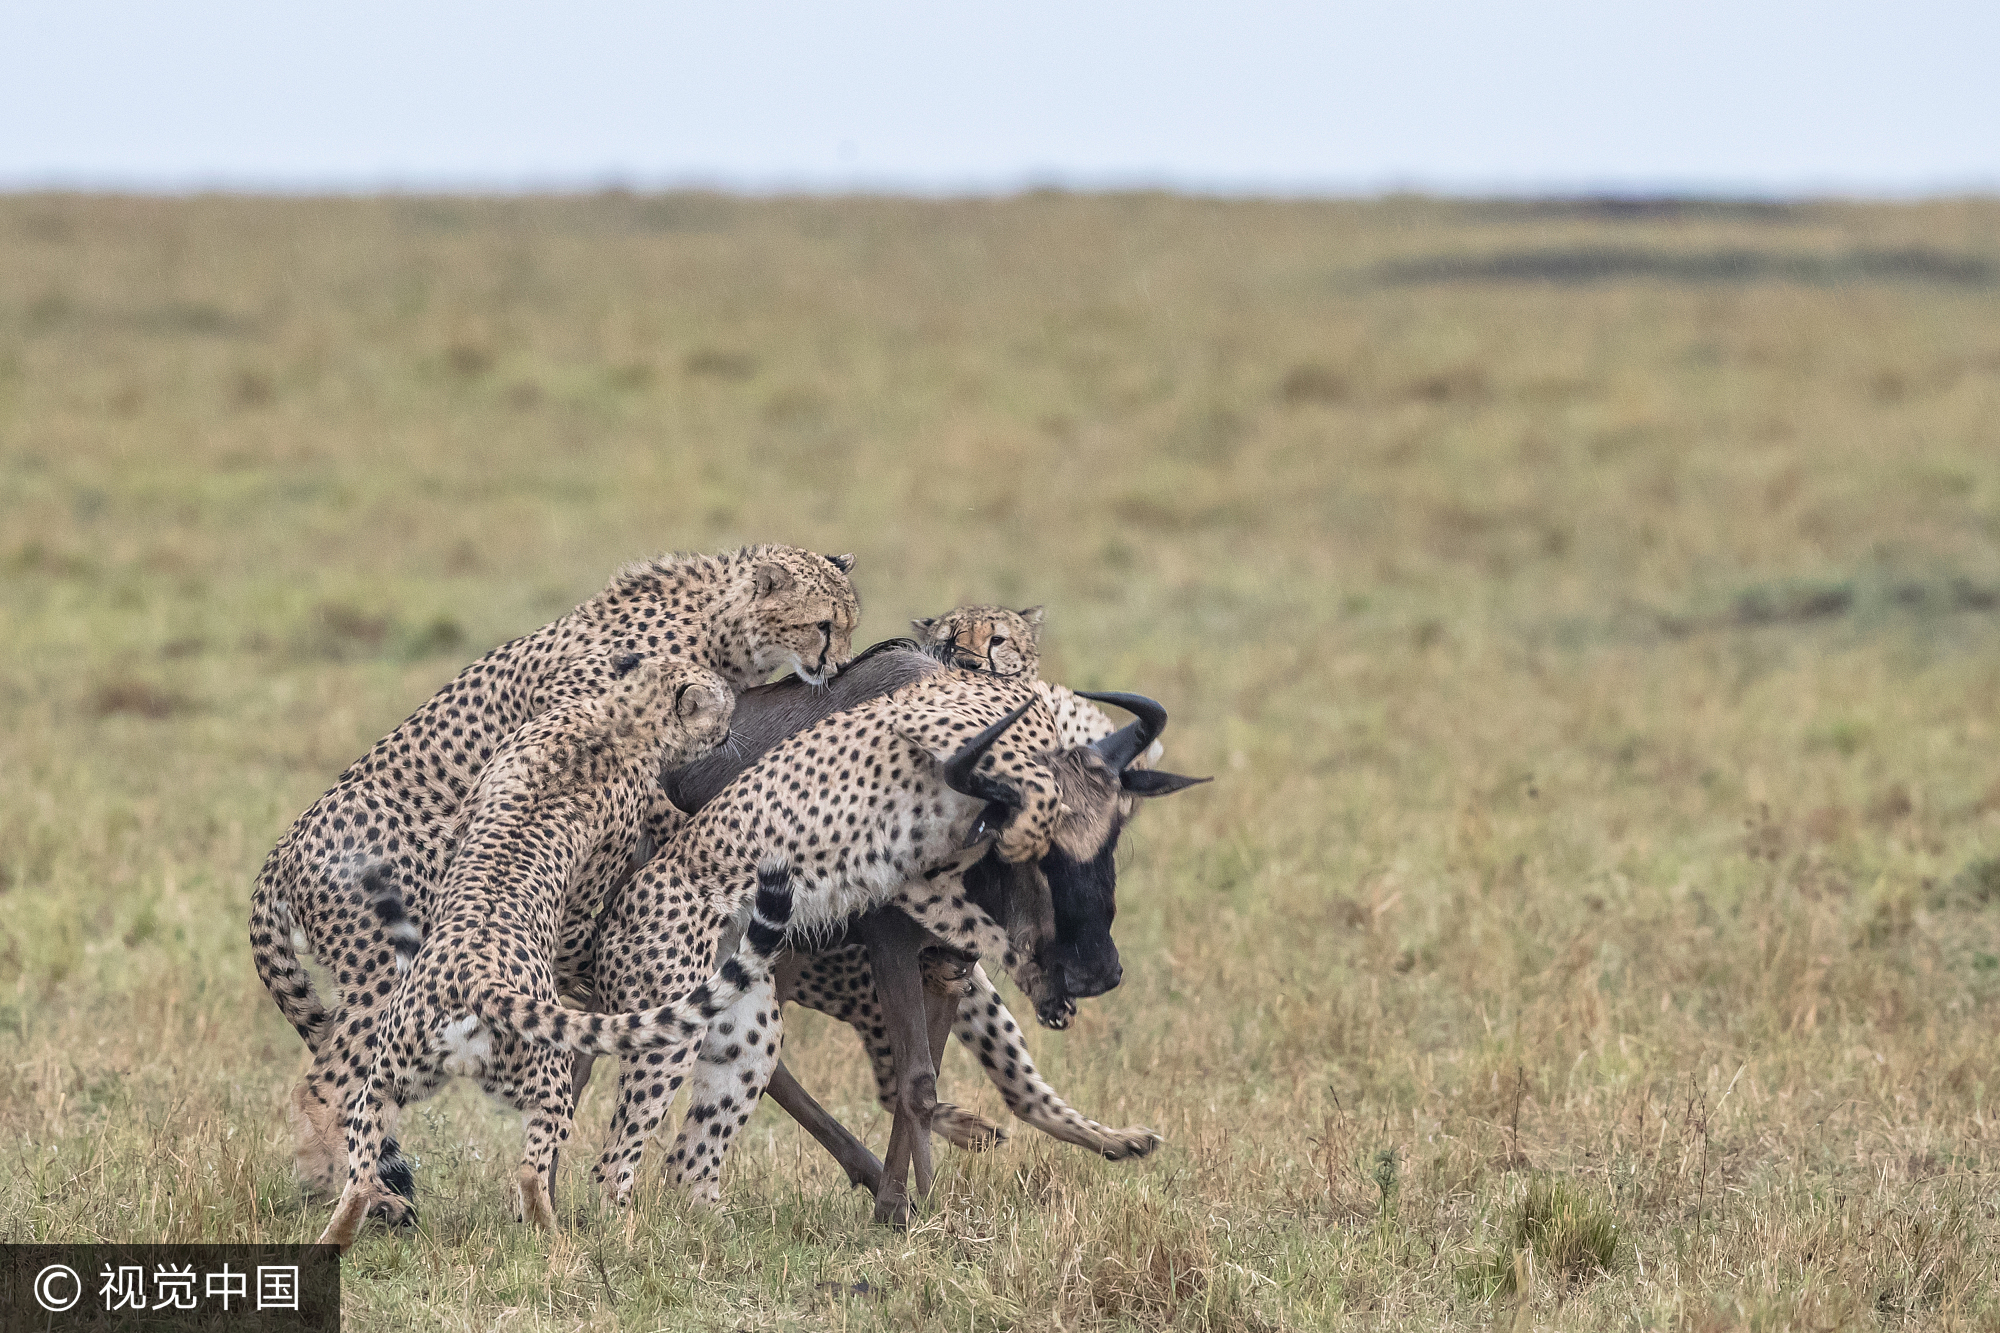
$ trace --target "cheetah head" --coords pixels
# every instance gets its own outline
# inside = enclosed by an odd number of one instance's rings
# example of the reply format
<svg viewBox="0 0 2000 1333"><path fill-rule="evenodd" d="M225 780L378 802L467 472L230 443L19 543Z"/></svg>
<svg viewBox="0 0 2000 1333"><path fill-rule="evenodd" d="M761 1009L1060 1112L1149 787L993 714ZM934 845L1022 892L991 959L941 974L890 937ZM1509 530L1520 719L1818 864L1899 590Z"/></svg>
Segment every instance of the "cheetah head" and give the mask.
<svg viewBox="0 0 2000 1333"><path fill-rule="evenodd" d="M934 649L948 649L954 664L967 669L988 671L996 675L1035 675L1039 667L1038 641L1044 608L1036 606L1017 611L1002 607L981 605L958 608L939 617L916 619L911 622L919 643Z"/></svg>
<svg viewBox="0 0 2000 1333"><path fill-rule="evenodd" d="M858 599L848 576L854 564L853 555L827 556L778 545L750 549L724 632L724 668L740 689L753 685L786 667L814 686L824 684L852 655L852 634L858 622Z"/></svg>
<svg viewBox="0 0 2000 1333"><path fill-rule="evenodd" d="M614 679L608 701L615 717L614 728L620 750L629 750L630 761L655 772L662 766L684 764L712 752L727 739L736 696L726 679L704 666L676 659L642 658L635 654L613 663Z"/></svg>

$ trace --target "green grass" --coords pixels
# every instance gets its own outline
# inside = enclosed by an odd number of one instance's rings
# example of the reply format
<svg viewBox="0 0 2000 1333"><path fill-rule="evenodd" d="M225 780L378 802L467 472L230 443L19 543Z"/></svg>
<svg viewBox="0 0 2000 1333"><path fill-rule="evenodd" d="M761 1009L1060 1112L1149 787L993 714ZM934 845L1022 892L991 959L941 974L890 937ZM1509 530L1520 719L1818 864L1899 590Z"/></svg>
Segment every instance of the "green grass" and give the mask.
<svg viewBox="0 0 2000 1333"><path fill-rule="evenodd" d="M0 1239L311 1239L329 1211L292 1187L281 1105L302 1053L251 972L244 927L249 884L268 846L344 765L483 647L552 619L637 554L773 539L859 554L865 643L963 600L1047 603L1045 673L1078 687L1146 690L1172 709L1171 764L1219 779L1142 815L1122 856L1123 987L1031 1043L1047 1074L1089 1115L1167 1136L1151 1160L1111 1165L1025 1134L983 1158L943 1150L939 1192L908 1236L872 1227L838 1170L768 1107L744 1134L720 1215L691 1213L648 1179L630 1219L603 1217L571 1162L554 1241L513 1224L505 1201L519 1126L459 1088L408 1117L424 1220L414 1236L368 1235L346 1265L352 1328L1575 1328L1986 1327L2000 1322L1992 1098L2000 1011L2000 323L2000 205L1980 200L1638 214L1408 199L1325 204L1035 195L996 203L610 196L541 200L0 198ZM887 1131L846 1031L799 1016L786 1057L835 1112L880 1143ZM950 1056L945 1095L1001 1116L970 1060ZM1555 1261L1548 1230L1577 1242L1617 1229L1612 1262ZM606 1070L583 1106L586 1148L608 1116Z"/></svg>
<svg viewBox="0 0 2000 1333"><path fill-rule="evenodd" d="M1532 1290L1538 1279L1566 1285L1610 1275L1618 1259L1619 1227L1611 1212L1594 1205L1571 1185L1556 1179L1533 1179L1509 1215L1499 1251L1471 1271L1472 1287L1481 1296L1519 1296Z"/></svg>

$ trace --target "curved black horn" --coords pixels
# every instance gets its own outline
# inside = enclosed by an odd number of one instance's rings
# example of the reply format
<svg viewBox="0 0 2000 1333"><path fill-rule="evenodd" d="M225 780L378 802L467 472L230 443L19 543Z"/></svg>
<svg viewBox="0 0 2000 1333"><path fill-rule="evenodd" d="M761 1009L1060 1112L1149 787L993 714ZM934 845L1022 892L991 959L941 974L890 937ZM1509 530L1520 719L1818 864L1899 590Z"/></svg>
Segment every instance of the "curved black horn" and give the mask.
<svg viewBox="0 0 2000 1333"><path fill-rule="evenodd" d="M977 765L994 742L1035 704L1036 698L1031 698L1018 708L972 737L944 767L944 778L951 789L974 798L1000 804L1015 810L1023 808L1025 802L1019 792L994 778L975 772Z"/></svg>
<svg viewBox="0 0 2000 1333"><path fill-rule="evenodd" d="M1079 697L1110 704L1132 713L1137 720L1109 736L1102 738L1091 746L1115 771L1122 771L1151 746L1165 728L1169 716L1163 706L1148 697L1127 693L1093 693L1077 691Z"/></svg>

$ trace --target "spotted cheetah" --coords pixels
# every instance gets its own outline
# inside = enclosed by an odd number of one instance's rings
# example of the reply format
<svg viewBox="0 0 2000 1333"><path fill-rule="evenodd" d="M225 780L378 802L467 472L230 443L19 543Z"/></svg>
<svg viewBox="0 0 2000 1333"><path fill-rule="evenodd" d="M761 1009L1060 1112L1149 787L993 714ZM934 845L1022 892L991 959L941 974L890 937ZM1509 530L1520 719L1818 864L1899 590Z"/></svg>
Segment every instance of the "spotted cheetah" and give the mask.
<svg viewBox="0 0 2000 1333"><path fill-rule="evenodd" d="M1161 794L1193 783L1176 775L1120 772L1133 756L1154 751L1165 711L1137 696L1099 696L1143 712L1103 753L1068 747L1052 761L1064 807L1051 847L1038 867L1009 867L990 854L963 881L969 906L1006 922L1007 946L996 952L1031 996L1050 980L1055 994L1041 993L1037 1016L1048 1026L1064 1026L1074 998L1099 993L1116 984L1119 968L1109 929L1114 910L1112 849L1100 845L1123 821L1115 807L1131 783ZM912 644L891 641L858 656L826 693L783 682L748 692L740 703L732 747L662 779L675 804L696 809L726 789L771 746L824 724L821 719L938 673L955 674ZM695 1089L668 1167L683 1186L712 1199L722 1150L753 1107L774 1067L780 1008L775 997L752 992L713 1025L693 1074ZM786 997L814 1001L861 1029L881 1072L893 1069L865 951L793 944L794 961L780 968ZM991 1013L983 995L977 1019L1010 1045L1005 1053L985 1039L989 1072L998 1081L1019 1078L1022 1086L1002 1090L1029 1121L1116 1157L1149 1150L1158 1139L1148 1129L1109 1131L1074 1112L1039 1079L1024 1054L1012 1055L1013 1018L1001 1007ZM931 1124L966 1145L992 1141L998 1130L979 1116L947 1107ZM1108 716L1063 690L1056 697L1063 708L1095 711L1095 727L1072 720L1064 725L1100 740L1112 730ZM943 928L980 947L970 912L962 922L946 914ZM643 987L615 1001L619 1006L650 1002L653 992ZM907 894L917 915L932 894L921 885ZM1012 882L1026 878L1028 890L1008 893ZM1062 893L1051 892L1049 874L1062 881ZM614 902L605 919L616 919L623 903Z"/></svg>
<svg viewBox="0 0 2000 1333"><path fill-rule="evenodd" d="M589 1050L642 1059L704 1026L767 969L790 913L788 875L781 863L764 862L743 962L732 956L715 979L673 1005L640 1013L587 1015L559 1004L555 968L558 923L573 883L607 854L623 859L639 839L662 756L684 759L711 749L725 737L734 700L730 684L704 666L648 658L630 667L599 696L562 699L521 727L484 768L467 804L466 833L435 893L429 937L406 913L400 887L384 861L371 861L362 879L364 904L393 951L402 979L378 1013L370 1069L347 1110L347 1184L321 1242L347 1247L372 1207L396 1219L409 1205L378 1180L378 1163L402 1106L430 1095L451 1075L467 1075L524 1114L526 1149L517 1177L523 1219L553 1229L552 1186L556 1153L570 1136L568 1051Z"/></svg>
<svg viewBox="0 0 2000 1333"><path fill-rule="evenodd" d="M668 1163L677 1183L699 1200L716 1200L723 1157L776 1069L784 999L798 1000L852 1023L864 1036L884 1104L901 1118L906 1112L965 1148L987 1147L999 1137L998 1128L967 1110L934 1102L934 1071L898 1070L867 949L852 945L813 953L801 964L783 963L774 971L773 993L753 989L715 1021L693 1073L688 1112ZM1142 711L1141 719L1120 733L1099 738L1100 750L1067 748L1053 762L1063 811L1046 857L1034 869L981 862L965 877L966 899L992 915L1011 915L1012 909L993 905L1011 885L993 875L1041 877L1048 949L1016 949L1041 963L1021 979L1025 988L1052 977L1059 986L1075 977L1077 999L1115 987L1120 971L1109 928L1115 912L1115 849L1125 820L1124 801L1182 790L1200 780L1130 767L1131 758L1148 752L1165 723L1164 709L1138 696L1102 696ZM1085 1146L1112 1160L1149 1154L1160 1138L1144 1126L1113 1130L1077 1113L1042 1080L1029 1057L1014 1020L980 968L972 967L949 1029L976 1055L1016 1116L1059 1140ZM855 1142L847 1152L829 1145L845 1166L867 1155ZM892 1201L886 1213L878 1190L878 1220L893 1220L906 1205ZM1046 1026L1063 1026L1042 1002L1037 1011ZM942 943L957 945L969 937L963 933Z"/></svg>
<svg viewBox="0 0 2000 1333"><path fill-rule="evenodd" d="M1113 1160L1146 1156L1160 1144L1160 1135L1144 1126L1111 1128L1079 1113L1041 1077L1026 1048L1015 1018L976 961L955 974L959 1002L950 1032L977 1057L1011 1113L1035 1129ZM895 1112L898 1095L897 1069L866 946L855 942L812 953L790 947L774 969L779 1003L795 1003L849 1023L863 1042L883 1109ZM668 1162L684 1189L713 1192L729 1139L748 1116L729 1112L754 1105L760 1075L742 1063L728 1014L713 1027L689 1082L688 1112ZM1053 714L1062 746L1069 748L1100 742L1118 729L1104 709L1064 687L1037 680L1036 687ZM981 1151L1006 1140L1005 1130L966 1108L940 1103L931 1120L932 1131L964 1150ZM758 745L763 694L787 689L787 681L745 695L748 718L739 713L738 744L688 768L682 774L747 762L751 756L738 751ZM821 1112L822 1122L848 1141L829 1147L844 1164L873 1160L846 1130ZM866 653L833 689L838 694L866 688L873 667ZM1155 737L1134 757L1133 768L1156 764L1163 750ZM1121 823L1132 815L1135 797L1121 794ZM691 782L675 774L682 801L694 794ZM1108 941L1109 920L1081 926L1084 931L1101 930ZM751 1023L769 1029L770 1017L752 1014ZM1012 873L1040 875L1041 870L1022 867ZM856 1178L873 1193L877 1180ZM710 1146L705 1154L694 1149L702 1139Z"/></svg>
<svg viewBox="0 0 2000 1333"><path fill-rule="evenodd" d="M419 929L431 925L433 894L459 836L463 803L494 753L518 727L564 700L601 693L616 663L645 653L704 665L740 691L787 665L807 681L825 682L848 658L859 606L849 576L854 559L765 544L721 555L679 555L628 565L599 594L542 629L502 645L468 667L344 772L336 784L295 822L266 859L252 897L250 936L258 976L313 1053L310 1067L289 1100L299 1177L310 1187L335 1190L346 1176L340 1113L371 1059L373 1015L394 989L393 953L384 934L339 880L337 869L358 855L384 862ZM322 1001L295 951L294 935L332 974L340 994L331 1007ZM589 881L579 881L565 936L586 935L596 906ZM392 1142L384 1153L384 1179L407 1198L413 1187Z"/></svg>
<svg viewBox="0 0 2000 1333"><path fill-rule="evenodd" d="M794 930L805 938L839 929L848 919L891 900L950 940L966 939L1028 973L1032 995L1043 991L1031 958L1019 957L1012 936L965 896L963 872L982 857L989 837L1003 861L1040 860L1058 831L1058 785L1053 770L1040 758L1054 743L1053 721L1026 682L945 669L818 722L776 744L706 804L621 892L601 920L596 965L597 1007L621 1011L678 998L708 966L732 912L747 897L756 858L781 854L791 863L795 893ZM628 1200L641 1153L682 1079L695 1043L669 1057L670 1075L624 1066L609 1144L598 1165L599 1182L614 1205ZM920 898L903 895L911 880L923 885Z"/></svg>
<svg viewBox="0 0 2000 1333"><path fill-rule="evenodd" d="M1039 667L1038 639L1045 609L1039 605L1016 611L997 606L978 605L958 608L934 618L922 618L911 621L919 644L945 651L948 660L967 669L987 671L997 675L1035 676Z"/></svg>

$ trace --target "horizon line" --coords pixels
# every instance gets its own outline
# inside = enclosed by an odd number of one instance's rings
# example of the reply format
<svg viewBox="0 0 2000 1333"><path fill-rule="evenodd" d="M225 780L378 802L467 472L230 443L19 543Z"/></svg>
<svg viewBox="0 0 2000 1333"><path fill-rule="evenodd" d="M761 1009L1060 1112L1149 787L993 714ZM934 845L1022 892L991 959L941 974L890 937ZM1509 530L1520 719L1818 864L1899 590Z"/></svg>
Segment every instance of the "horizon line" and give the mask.
<svg viewBox="0 0 2000 1333"><path fill-rule="evenodd" d="M1907 203L2000 198L2000 176L1901 183L1820 178L1762 182L1738 179L1581 177L1534 180L1427 179L1414 174L1370 180L1181 178L1166 174L1031 172L941 180L909 177L807 174L651 173L605 171L489 176L462 174L299 175L215 172L152 176L145 173L0 173L0 197L59 195L117 197L358 198L385 197L543 198L605 195L706 194L753 200L792 198L903 199L913 201L998 200L1045 194L1088 196L1153 195L1240 202L1362 202L1414 197L1447 201L1603 201L1809 203Z"/></svg>

